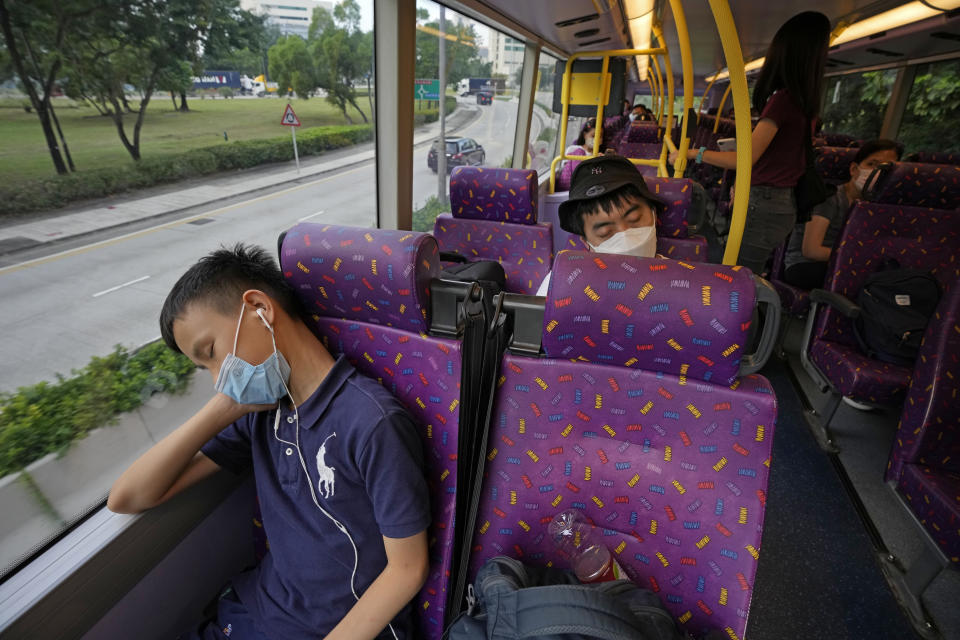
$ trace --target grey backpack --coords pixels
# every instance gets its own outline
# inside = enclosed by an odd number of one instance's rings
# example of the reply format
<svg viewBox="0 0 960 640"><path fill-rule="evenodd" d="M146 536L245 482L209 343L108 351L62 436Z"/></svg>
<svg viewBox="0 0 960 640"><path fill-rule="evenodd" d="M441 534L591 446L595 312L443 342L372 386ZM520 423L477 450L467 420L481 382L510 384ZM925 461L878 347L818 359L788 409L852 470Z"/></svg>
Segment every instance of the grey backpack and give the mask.
<svg viewBox="0 0 960 640"><path fill-rule="evenodd" d="M515 640L536 638L542 640L583 640L597 638L608 640L681 640L686 637L677 628L671 615L663 608L655 594L626 580L581 584L571 572L550 568L529 567L510 557L498 556L487 561L479 571L468 599L469 609L452 622L444 634L444 640Z"/></svg>

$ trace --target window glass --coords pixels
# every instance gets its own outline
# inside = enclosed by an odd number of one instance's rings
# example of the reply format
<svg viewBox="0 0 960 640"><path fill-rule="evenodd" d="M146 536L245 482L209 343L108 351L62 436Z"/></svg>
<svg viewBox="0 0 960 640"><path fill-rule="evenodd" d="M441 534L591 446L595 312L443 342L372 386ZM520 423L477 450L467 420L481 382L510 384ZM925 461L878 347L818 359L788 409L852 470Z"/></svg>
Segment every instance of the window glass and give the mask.
<svg viewBox="0 0 960 640"><path fill-rule="evenodd" d="M414 112L413 230L432 231L437 214L448 211L449 176L438 177L437 155L429 153L427 142L440 136L438 87L441 36L443 41L446 80L444 129L447 138L470 138L471 148L461 143L462 157L449 157L447 171L460 164L497 167L511 166L518 107L517 89L522 71L524 52L524 43L429 0L417 0L415 80L416 84ZM482 93L490 93L490 99L483 99Z"/></svg>
<svg viewBox="0 0 960 640"><path fill-rule="evenodd" d="M41 56L23 66L32 85L35 72L58 78L51 91L58 139L49 149L39 116L19 77L0 76L0 180L6 193L23 183L22 196L9 200L34 207L18 213L15 232L0 234L0 289L14 311L0 318L0 350L8 364L0 374L0 576L101 504L116 478L139 456L207 402L215 391L208 371L201 371L160 342L158 317L165 298L178 278L205 253L241 242L260 246L276 257L278 235L301 221L373 226L377 221L373 140L373 0L312 3L309 10L291 6L262 7L267 25L247 14L224 12L211 39L179 44L184 52L202 52L199 60L185 58L163 68L151 100L144 102L137 161L123 143L112 118L101 115L119 103L128 144L134 145L133 129L151 71L160 60L151 58L151 43L168 41L164 14L166 3L138 3L146 14L121 15L95 9L82 30L64 22L63 51L51 54L53 23L30 21L11 4L11 18ZM292 127L281 125L288 102L301 126L296 129L300 169L294 164ZM185 21L199 24L206 18L201 3L180 3ZM143 43L125 37L128 19L142 18ZM53 61L70 61L72 73L50 71ZM57 178L54 159L61 158L69 175ZM143 186L163 183L162 189L136 191Z"/></svg>
<svg viewBox="0 0 960 640"><path fill-rule="evenodd" d="M824 106L821 112L824 132L848 134L858 139L871 139L879 136L897 72L894 68L831 77L826 79L824 94Z"/></svg>
<svg viewBox="0 0 960 640"><path fill-rule="evenodd" d="M946 61L918 65L897 139L905 145L905 151L909 153L920 151L960 152L960 131L957 127L956 106L960 100L960 60L955 59Z"/></svg>
<svg viewBox="0 0 960 640"><path fill-rule="evenodd" d="M560 114L553 112L553 85L557 59L541 50L538 61L537 85L527 148L527 156L524 167L536 169L541 176L549 171L552 160L563 150L560 146ZM572 117L569 129L574 129Z"/></svg>

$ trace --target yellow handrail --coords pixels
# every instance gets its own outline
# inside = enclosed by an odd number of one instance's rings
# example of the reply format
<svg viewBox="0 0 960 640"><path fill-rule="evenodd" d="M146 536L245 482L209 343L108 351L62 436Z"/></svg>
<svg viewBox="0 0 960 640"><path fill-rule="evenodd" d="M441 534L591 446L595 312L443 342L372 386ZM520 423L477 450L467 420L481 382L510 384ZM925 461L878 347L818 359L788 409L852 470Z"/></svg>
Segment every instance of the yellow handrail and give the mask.
<svg viewBox="0 0 960 640"><path fill-rule="evenodd" d="M656 101L651 103L651 111L653 111L658 127L662 125L662 120L664 108L664 102L663 79L658 59L656 56L651 56L651 59L655 73L654 77L656 81L656 86L657 90Z"/></svg>
<svg viewBox="0 0 960 640"><path fill-rule="evenodd" d="M717 73L715 73L712 80L708 84L701 97L701 102L699 106L698 113L700 114L704 113L704 108L707 101L706 100L710 92L716 81L716 77Z"/></svg>
<svg viewBox="0 0 960 640"><path fill-rule="evenodd" d="M655 105L655 99L656 93L654 89L654 85L652 79L652 75L648 69L647 79L648 85L650 89L651 101L651 105Z"/></svg>
<svg viewBox="0 0 960 640"><path fill-rule="evenodd" d="M715 122L713 130L714 133L717 133L721 115L725 106L727 99L731 92L732 86L732 81L728 86L723 95L715 116Z"/></svg>
<svg viewBox="0 0 960 640"><path fill-rule="evenodd" d="M733 90L733 95L736 129L737 154L735 191L730 229L723 259L723 264L734 265L737 261L745 225L751 180L752 166L751 124L749 98L742 53L736 27L731 14L728 0L708 0L716 22L729 72L730 85Z"/></svg>
<svg viewBox="0 0 960 640"><path fill-rule="evenodd" d="M673 111L675 96L673 75L671 62L669 54L667 53L663 56L664 64L664 72L666 76L668 97L667 104L667 118L666 127L667 131L671 131L673 127L674 109ZM668 50L663 35L662 25L655 21L652 26L653 31L660 47L666 51Z"/></svg>
<svg viewBox="0 0 960 640"><path fill-rule="evenodd" d="M688 30L681 0L670 0L671 11L676 25L681 57L683 85L684 91L684 108L680 134L680 145L674 167L674 176L682 176L685 169L687 160L686 155L690 145L688 122L693 103L693 78L692 57ZM672 129L667 131L665 136L672 147Z"/></svg>
<svg viewBox="0 0 960 640"><path fill-rule="evenodd" d="M609 86L606 76L609 57L645 55L666 55L666 48L652 48L650 49L621 49L597 51L587 51L573 54L567 59L562 84L562 103L560 144L566 144L569 113L572 66L575 59L603 57L602 72L602 95L609 95ZM584 156L577 156L567 155L565 150L552 161L550 172L550 193L555 193L556 165L562 160L583 160ZM597 124L598 132L595 136L594 147L594 156L599 146L599 140L602 135L602 117L604 104L598 104L597 113ZM633 160L634 164L648 164L644 161Z"/></svg>

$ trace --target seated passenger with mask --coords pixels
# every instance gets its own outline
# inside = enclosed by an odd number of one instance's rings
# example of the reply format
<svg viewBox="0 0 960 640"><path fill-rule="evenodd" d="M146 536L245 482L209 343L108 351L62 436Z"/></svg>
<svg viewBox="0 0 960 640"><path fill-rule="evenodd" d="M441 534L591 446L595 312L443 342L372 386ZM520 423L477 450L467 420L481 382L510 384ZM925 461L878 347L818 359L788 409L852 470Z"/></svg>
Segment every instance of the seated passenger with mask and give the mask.
<svg viewBox="0 0 960 640"><path fill-rule="evenodd" d="M899 161L902 148L900 144L892 140L879 139L866 142L859 150L849 168L850 180L837 187L835 194L812 210L810 222L797 224L791 234L784 260L785 267L784 278L788 284L807 290L822 287L826 275L828 263L834 244L841 234L848 210L853 201L861 197L866 181L873 170L882 163Z"/></svg>
<svg viewBox="0 0 960 640"><path fill-rule="evenodd" d="M591 158L580 163L573 174L568 200L560 205L558 213L561 229L581 236L592 251L643 257L655 257L657 244L656 227L657 215L665 210L666 205L649 191L642 176L631 162L622 156L607 154ZM545 296L549 287L550 277L549 272L535 295Z"/></svg>

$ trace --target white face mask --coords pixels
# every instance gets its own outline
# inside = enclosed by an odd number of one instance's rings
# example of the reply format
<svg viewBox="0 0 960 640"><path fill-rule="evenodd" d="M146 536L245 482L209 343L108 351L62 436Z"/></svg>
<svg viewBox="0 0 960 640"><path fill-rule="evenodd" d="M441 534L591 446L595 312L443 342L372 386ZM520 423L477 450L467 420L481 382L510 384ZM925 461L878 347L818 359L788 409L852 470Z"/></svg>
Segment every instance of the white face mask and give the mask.
<svg viewBox="0 0 960 640"><path fill-rule="evenodd" d="M856 186L858 192L862 194L866 182L872 171L868 169L858 168L858 174L854 181L854 185Z"/></svg>
<svg viewBox="0 0 960 640"><path fill-rule="evenodd" d="M655 224L642 227L628 229L615 234L597 246L587 243L594 252L617 254L651 258L656 255L656 241Z"/></svg>
<svg viewBox="0 0 960 640"><path fill-rule="evenodd" d="M638 116L634 113L630 113L629 116L628 115L630 121L635 121L637 117Z"/></svg>

